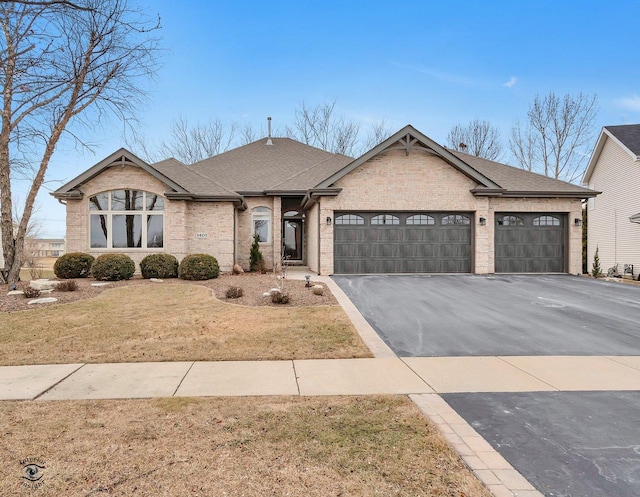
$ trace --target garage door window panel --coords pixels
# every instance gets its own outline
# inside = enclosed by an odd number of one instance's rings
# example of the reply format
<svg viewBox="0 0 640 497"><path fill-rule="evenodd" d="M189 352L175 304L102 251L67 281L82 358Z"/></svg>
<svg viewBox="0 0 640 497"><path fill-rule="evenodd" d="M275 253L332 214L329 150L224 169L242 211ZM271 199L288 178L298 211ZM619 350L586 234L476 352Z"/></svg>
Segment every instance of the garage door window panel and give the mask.
<svg viewBox="0 0 640 497"><path fill-rule="evenodd" d="M510 216L502 216L497 219L497 224L500 226L524 226L524 221L521 217L509 215Z"/></svg>
<svg viewBox="0 0 640 497"><path fill-rule="evenodd" d="M400 218L394 215L384 214L379 215L372 216L371 223L373 225L400 225Z"/></svg>
<svg viewBox="0 0 640 497"><path fill-rule="evenodd" d="M436 223L434 217L429 215L412 215L407 217L406 224L409 225L434 226Z"/></svg>
<svg viewBox="0 0 640 497"><path fill-rule="evenodd" d="M470 217L463 215L446 215L442 217L441 224L444 225L470 225Z"/></svg>
<svg viewBox="0 0 640 497"><path fill-rule="evenodd" d="M335 220L335 224L340 225L364 225L365 221L363 217L357 215L351 214L339 215Z"/></svg>
<svg viewBox="0 0 640 497"><path fill-rule="evenodd" d="M560 221L557 217L545 215L546 216L540 216L533 219L533 226L560 226Z"/></svg>

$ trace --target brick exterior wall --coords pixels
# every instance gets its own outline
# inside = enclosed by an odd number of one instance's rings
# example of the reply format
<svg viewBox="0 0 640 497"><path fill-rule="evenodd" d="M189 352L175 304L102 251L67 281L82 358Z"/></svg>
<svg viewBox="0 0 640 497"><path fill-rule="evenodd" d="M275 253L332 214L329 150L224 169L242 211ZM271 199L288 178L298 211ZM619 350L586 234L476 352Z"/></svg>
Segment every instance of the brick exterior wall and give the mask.
<svg viewBox="0 0 640 497"><path fill-rule="evenodd" d="M573 217L580 217L580 200L573 199L498 198L476 197L470 192L477 184L440 158L422 150L412 150L408 157L403 150L383 152L336 182L336 186L343 189L338 196L320 198L320 272L327 275L333 273L333 226L327 226L326 217L334 218L334 211L455 211L471 213L473 221L473 265L475 274L485 274L494 272L494 213L505 211L547 212L568 213L568 223L568 272L578 274L581 268L581 229L573 226ZM486 226L480 226L478 221L481 216L487 219ZM311 237L307 254L316 249L310 245L316 241Z"/></svg>
<svg viewBox="0 0 640 497"><path fill-rule="evenodd" d="M169 201L165 197L164 224L164 248L160 249L133 250L111 249L91 249L89 238L89 197L104 191L123 189L137 189L164 196L167 186L143 170L133 166L116 166L106 170L80 187L84 195L83 200L67 200L67 252L84 252L97 256L103 253L127 253L137 264L149 253L169 253L181 260L185 255L193 253L207 253L216 257L223 271L229 271L233 265L233 248L234 207L231 202L212 203L204 202ZM195 233L207 233L207 238L197 239Z"/></svg>
<svg viewBox="0 0 640 497"><path fill-rule="evenodd" d="M267 269L273 269L274 253L274 247L279 247L281 242L280 199L272 197L245 197L248 209L237 212L237 261L246 272L250 267L250 250L252 242L253 232L253 220L252 209L259 207L266 207L270 209L272 214L271 221L271 240L267 243L261 243L260 248L266 263Z"/></svg>

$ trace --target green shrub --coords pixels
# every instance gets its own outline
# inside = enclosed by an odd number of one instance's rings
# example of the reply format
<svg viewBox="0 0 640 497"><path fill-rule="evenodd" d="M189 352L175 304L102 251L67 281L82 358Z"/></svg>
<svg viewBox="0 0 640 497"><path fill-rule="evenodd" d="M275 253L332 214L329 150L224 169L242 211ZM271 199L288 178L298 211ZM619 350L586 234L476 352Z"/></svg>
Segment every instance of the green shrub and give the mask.
<svg viewBox="0 0 640 497"><path fill-rule="evenodd" d="M135 271L135 263L130 257L124 254L103 254L96 258L91 268L91 273L94 278L98 280L117 281L130 279L133 275Z"/></svg>
<svg viewBox="0 0 640 497"><path fill-rule="evenodd" d="M216 278L218 277L220 272L218 263L215 257L205 254L192 254L183 258L179 265L178 274L181 279L190 280L206 280Z"/></svg>
<svg viewBox="0 0 640 497"><path fill-rule="evenodd" d="M178 261L173 255L167 254L152 254L145 257L140 263L141 274L143 278L176 278L178 274Z"/></svg>
<svg viewBox="0 0 640 497"><path fill-rule="evenodd" d="M54 265L54 272L57 277L62 279L79 278L84 278L89 276L91 272L91 267L95 259L94 257L88 254L79 252L72 252L60 256L56 261Z"/></svg>
<svg viewBox="0 0 640 497"><path fill-rule="evenodd" d="M226 291L226 298L229 299L235 299L239 298L243 296L243 290L241 287L237 286L231 286L233 287L229 287Z"/></svg>
<svg viewBox="0 0 640 497"><path fill-rule="evenodd" d="M599 251L599 247L597 246L594 256L594 260L591 273L594 278L598 278L602 276L602 272L600 264Z"/></svg>
<svg viewBox="0 0 640 497"><path fill-rule="evenodd" d="M253 241L250 250L250 271L255 271L264 272L266 268L266 265L262 254L259 248L259 235L255 232L253 236Z"/></svg>

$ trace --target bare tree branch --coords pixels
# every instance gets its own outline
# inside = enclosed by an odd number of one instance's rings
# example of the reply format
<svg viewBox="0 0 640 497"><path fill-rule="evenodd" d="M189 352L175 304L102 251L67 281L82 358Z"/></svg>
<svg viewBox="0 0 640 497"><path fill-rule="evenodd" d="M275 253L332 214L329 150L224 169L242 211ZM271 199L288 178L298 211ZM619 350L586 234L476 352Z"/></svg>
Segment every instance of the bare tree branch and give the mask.
<svg viewBox="0 0 640 497"><path fill-rule="evenodd" d="M499 160L502 153L502 146L500 140L500 134L497 128L491 126L489 122L476 119L465 126L459 124L453 127L449 133L447 138L448 148L472 155L490 160Z"/></svg>
<svg viewBox="0 0 640 497"><path fill-rule="evenodd" d="M62 136L67 133L78 137L78 127L95 125L97 121L108 114L113 114L124 120L129 119L142 96L140 81L153 75L156 69L157 42L149 33L159 28L159 24L144 17L141 13L130 8L127 0L79 0L74 2L44 1L0 2L0 81L3 91L0 137L0 189L2 240L7 278L11 282L17 280L24 243L37 194L43 184L50 161ZM32 171L32 184L27 194L17 230L12 230L13 206L11 200L11 170L22 165L24 171Z"/></svg>
<svg viewBox="0 0 640 497"><path fill-rule="evenodd" d="M571 182L582 177L588 154L587 148L592 140L594 130L593 126L598 112L597 96L581 94L573 96L568 94L561 98L551 92L544 97L536 96L528 111L526 125L522 125L518 122L511 130L510 147L517 164L524 169Z"/></svg>

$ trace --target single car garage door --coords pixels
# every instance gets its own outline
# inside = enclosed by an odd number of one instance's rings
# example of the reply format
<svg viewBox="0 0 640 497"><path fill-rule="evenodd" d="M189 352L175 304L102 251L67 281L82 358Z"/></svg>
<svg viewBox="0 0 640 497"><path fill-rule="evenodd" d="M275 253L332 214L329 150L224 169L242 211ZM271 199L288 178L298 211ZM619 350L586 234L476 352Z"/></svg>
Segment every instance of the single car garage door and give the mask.
<svg viewBox="0 0 640 497"><path fill-rule="evenodd" d="M404 212L336 212L334 220L334 274L396 273L466 273L471 272L472 213Z"/></svg>
<svg viewBox="0 0 640 497"><path fill-rule="evenodd" d="M565 264L566 214L551 213L495 213L495 273L532 273L565 272Z"/></svg>

